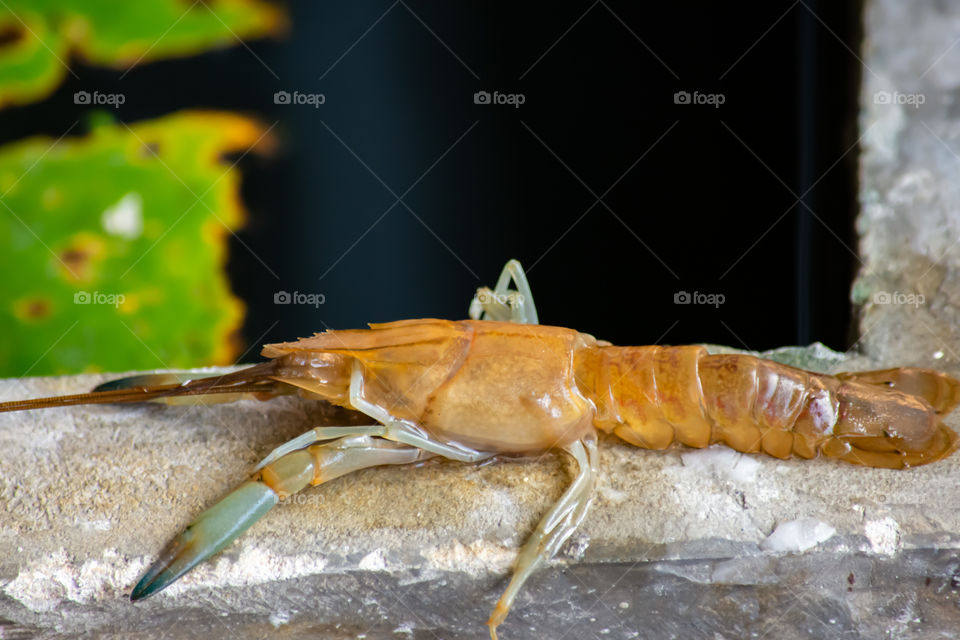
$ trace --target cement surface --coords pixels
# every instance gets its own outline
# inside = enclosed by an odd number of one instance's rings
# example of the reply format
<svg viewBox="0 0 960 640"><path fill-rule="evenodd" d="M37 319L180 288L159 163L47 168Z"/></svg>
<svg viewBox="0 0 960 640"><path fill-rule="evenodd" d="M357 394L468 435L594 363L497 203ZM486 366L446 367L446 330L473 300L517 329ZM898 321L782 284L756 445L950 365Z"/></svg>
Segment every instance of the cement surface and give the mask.
<svg viewBox="0 0 960 640"><path fill-rule="evenodd" d="M318 633L323 637L485 637L484 621L503 587L516 550L569 480L573 463L557 457L471 466L450 462L363 471L308 490L275 509L229 548L154 598L134 604L127 599L130 589L167 540L248 473L272 447L313 425L357 423L356 416L317 402L287 397L266 402L248 401L204 407L174 407L159 405L77 407L0 416L0 629L8 636L71 637L81 632L103 637L128 634L243 638ZM954 626L960 617L941 601L955 597L954 572L960 571L960 457L906 472L859 468L830 460L788 461L739 454L726 449L642 451L609 438L601 443L600 488L588 519L551 567L531 581L502 630L502 638L580 636L588 630L602 637L641 637L654 619L668 637L741 637L741 631L761 633L783 614L814 628L834 624L865 636L871 625L908 624L931 607ZM84 391L109 375L0 381L0 400ZM820 523L789 537L786 548L808 545L806 551L770 551L764 543L779 525L795 521ZM877 608L883 601L897 613L885 622L864 615L864 601ZM881 598L887 589L905 599L896 606ZM836 365L837 355L809 361ZM704 612L695 622L690 618L694 605Z"/></svg>

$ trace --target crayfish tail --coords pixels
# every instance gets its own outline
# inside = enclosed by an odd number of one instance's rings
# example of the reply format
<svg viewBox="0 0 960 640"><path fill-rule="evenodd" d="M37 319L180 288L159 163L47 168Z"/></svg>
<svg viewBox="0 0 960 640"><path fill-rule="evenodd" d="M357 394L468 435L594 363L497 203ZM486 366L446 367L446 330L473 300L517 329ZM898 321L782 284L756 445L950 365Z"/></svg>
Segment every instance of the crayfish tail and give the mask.
<svg viewBox="0 0 960 640"><path fill-rule="evenodd" d="M940 416L949 414L960 402L960 381L945 373L935 370L912 367L858 372L843 372L835 375L842 380L890 388L924 399Z"/></svg>
<svg viewBox="0 0 960 640"><path fill-rule="evenodd" d="M602 347L591 359L580 358L586 365L578 378L587 381L598 408L596 426L638 446L659 450L676 442L700 448L718 442L745 453L764 452L777 458L826 456L865 466L900 469L928 464L946 457L958 447L958 435L940 421L960 402L960 381L938 371L910 367L832 375L815 373L743 354L709 354L699 347Z"/></svg>
<svg viewBox="0 0 960 640"><path fill-rule="evenodd" d="M847 441L849 446L847 452L835 457L850 463L877 468L904 469L923 465L938 461L950 455L958 448L958 437L955 431L939 422L927 447L918 451L900 451L886 437L863 438Z"/></svg>

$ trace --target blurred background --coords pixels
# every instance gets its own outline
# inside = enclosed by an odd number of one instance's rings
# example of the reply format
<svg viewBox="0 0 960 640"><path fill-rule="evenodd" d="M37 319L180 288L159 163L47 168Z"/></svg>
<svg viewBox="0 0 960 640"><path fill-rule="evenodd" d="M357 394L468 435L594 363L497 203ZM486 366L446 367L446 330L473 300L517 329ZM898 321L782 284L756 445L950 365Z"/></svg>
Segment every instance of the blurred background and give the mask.
<svg viewBox="0 0 960 640"><path fill-rule="evenodd" d="M840 351L854 345L848 291L856 269L857 98L862 68L860 3L776 0L747 8L699 1L665 6L600 0L557 5L490 2L288 2L149 0L124 9L95 1L7 2L0 11L0 232L4 281L0 286L0 376L195 366L257 360L260 344L410 317L462 318L477 286L493 285L505 261L516 257L526 267L542 323L572 327L621 344L716 343L755 350L820 341Z"/></svg>

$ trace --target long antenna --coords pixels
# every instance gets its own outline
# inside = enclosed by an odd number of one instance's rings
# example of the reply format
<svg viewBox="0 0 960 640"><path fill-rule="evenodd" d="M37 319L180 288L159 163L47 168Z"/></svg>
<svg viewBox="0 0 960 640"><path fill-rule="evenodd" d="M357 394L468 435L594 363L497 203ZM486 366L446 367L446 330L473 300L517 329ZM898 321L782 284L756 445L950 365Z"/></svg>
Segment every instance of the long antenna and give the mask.
<svg viewBox="0 0 960 640"><path fill-rule="evenodd" d="M108 383L102 386L111 388L84 393L32 399L9 401L0 403L0 412L7 412L91 404L144 402L166 397L234 393L276 393L279 384L269 376L275 372L275 360L220 376L212 376L179 383L152 385L138 385L117 387L118 383L122 384L124 380ZM150 376L136 376L129 379L131 383L140 380L149 379Z"/></svg>

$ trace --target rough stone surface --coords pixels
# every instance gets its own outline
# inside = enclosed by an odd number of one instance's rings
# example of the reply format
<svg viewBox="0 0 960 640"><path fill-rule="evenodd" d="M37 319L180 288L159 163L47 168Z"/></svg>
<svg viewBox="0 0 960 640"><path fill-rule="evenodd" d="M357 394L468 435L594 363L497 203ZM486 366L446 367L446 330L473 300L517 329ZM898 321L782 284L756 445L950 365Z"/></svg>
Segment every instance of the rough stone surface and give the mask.
<svg viewBox="0 0 960 640"><path fill-rule="evenodd" d="M957 45L960 3L933 1L874 0L867 3L861 121L862 140L860 197L862 209L858 222L862 267L853 291L853 301L862 307L860 330L862 350L878 361L953 369L960 367L960 274L960 191L957 180L960 163L960 51Z"/></svg>
<svg viewBox="0 0 960 640"><path fill-rule="evenodd" d="M505 575L519 545L570 478L570 462L554 457L471 466L441 461L415 469L387 468L364 471L303 492L296 501L278 506L226 551L156 597L133 605L125 596L168 538L247 474L272 447L313 425L356 422L354 416L319 403L287 397L268 402L246 401L198 408L154 405L81 407L0 416L0 637L72 637L82 632L99 637L240 638L318 636L336 638L484 638L486 617L505 584ZM860 468L828 460L784 461L719 449L648 452L607 439L602 442L600 489L588 519L554 564L531 581L502 630L502 637L684 637L861 637L955 630L960 619L956 606L960 561L960 457L905 472ZM105 379L105 375L0 381L0 400L82 391ZM773 354L777 359L836 369L844 358L819 346Z"/></svg>

